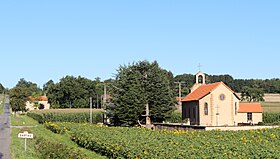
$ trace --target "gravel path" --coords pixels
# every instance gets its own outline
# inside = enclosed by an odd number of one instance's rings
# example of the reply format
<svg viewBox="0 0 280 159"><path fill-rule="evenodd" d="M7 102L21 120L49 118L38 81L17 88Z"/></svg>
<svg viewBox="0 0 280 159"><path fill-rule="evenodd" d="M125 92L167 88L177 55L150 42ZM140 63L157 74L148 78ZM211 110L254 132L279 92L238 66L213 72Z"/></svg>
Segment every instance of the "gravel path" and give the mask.
<svg viewBox="0 0 280 159"><path fill-rule="evenodd" d="M0 159L10 159L10 112L9 101L7 97L6 100L4 108L4 112L1 116L0 114Z"/></svg>

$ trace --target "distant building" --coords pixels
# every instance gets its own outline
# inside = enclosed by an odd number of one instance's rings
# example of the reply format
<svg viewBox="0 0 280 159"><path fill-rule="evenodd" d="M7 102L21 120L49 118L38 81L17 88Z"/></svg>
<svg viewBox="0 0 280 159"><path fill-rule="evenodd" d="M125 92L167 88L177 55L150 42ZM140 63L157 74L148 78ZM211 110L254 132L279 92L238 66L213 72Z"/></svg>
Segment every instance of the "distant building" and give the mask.
<svg viewBox="0 0 280 159"><path fill-rule="evenodd" d="M36 97L28 97L28 101L26 103L26 110L33 110L46 109L50 109L50 104L48 102L48 98L45 96L40 96Z"/></svg>
<svg viewBox="0 0 280 159"><path fill-rule="evenodd" d="M183 120L188 120L191 125L216 126L231 126L236 125L240 123L255 124L262 122L262 113L263 111L261 105L258 103L240 103L240 99L234 91L228 87L225 83L221 82L214 83L208 84L205 83L205 74L199 71L196 75L196 82L192 88L190 93L182 99L182 114Z"/></svg>

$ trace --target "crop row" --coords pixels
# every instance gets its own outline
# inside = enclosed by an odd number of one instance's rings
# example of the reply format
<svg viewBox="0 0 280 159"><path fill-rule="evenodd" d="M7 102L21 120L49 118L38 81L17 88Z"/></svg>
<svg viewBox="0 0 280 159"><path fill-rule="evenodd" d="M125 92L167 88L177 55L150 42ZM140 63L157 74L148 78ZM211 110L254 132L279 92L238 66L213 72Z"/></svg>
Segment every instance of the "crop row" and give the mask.
<svg viewBox="0 0 280 159"><path fill-rule="evenodd" d="M88 112L72 112L68 113L50 112L32 112L32 111L27 113L28 116L36 120L40 123L51 122L70 122L83 123L90 122L90 113ZM102 122L102 116L103 112L101 111L94 111L92 114L92 122L95 123Z"/></svg>
<svg viewBox="0 0 280 159"><path fill-rule="evenodd" d="M153 131L140 128L114 127L108 127L96 126L88 124L66 123L46 123L45 126L56 133L62 133L66 132L70 134L72 140L81 146L94 151L98 152L111 158L191 158L269 158L279 158L280 150L280 128L264 129L245 131L239 131L235 132L229 131L202 131L198 132L170 131Z"/></svg>
<svg viewBox="0 0 280 159"><path fill-rule="evenodd" d="M267 124L280 124L280 113L263 113L263 122Z"/></svg>

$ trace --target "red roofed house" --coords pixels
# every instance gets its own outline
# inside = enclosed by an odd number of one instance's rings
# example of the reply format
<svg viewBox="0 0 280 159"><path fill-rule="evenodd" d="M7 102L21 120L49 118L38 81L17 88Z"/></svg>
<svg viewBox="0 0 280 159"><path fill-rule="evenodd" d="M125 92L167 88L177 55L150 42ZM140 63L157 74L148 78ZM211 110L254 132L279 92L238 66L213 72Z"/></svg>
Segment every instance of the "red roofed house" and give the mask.
<svg viewBox="0 0 280 159"><path fill-rule="evenodd" d="M239 121L242 123L255 123L262 122L262 114L263 110L260 104L261 103L241 103L239 104L238 115ZM244 119L247 119L247 121L245 120L244 122Z"/></svg>
<svg viewBox="0 0 280 159"><path fill-rule="evenodd" d="M26 110L46 109L50 109L50 104L48 102L48 98L45 96L30 97L32 96L28 97L28 101L26 103Z"/></svg>
<svg viewBox="0 0 280 159"><path fill-rule="evenodd" d="M214 83L208 84L205 83L205 74L199 71L196 75L196 82L191 89L191 93L182 99L182 114L183 120L189 120L191 125L216 126L231 126L236 125L239 123L248 123L257 124L258 122L262 122L262 109L259 103L249 104L245 104L239 103L240 99L239 98L234 91L229 88L225 83L221 82Z"/></svg>

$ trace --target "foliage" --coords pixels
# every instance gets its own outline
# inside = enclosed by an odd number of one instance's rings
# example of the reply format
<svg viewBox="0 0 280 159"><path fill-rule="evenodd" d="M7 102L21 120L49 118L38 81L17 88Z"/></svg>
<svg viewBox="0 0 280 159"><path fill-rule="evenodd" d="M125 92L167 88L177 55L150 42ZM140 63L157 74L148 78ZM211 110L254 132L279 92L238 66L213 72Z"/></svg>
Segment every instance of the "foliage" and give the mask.
<svg viewBox="0 0 280 159"><path fill-rule="evenodd" d="M107 156L110 158L169 158L248 158L249 155L252 158L278 158L280 151L279 147L280 143L280 128L251 130L247 131L195 131L191 132L185 131L154 131L141 128L113 127L103 127L86 124L58 123L54 124L48 122L47 124L54 129L60 129L67 130L71 136L72 140L81 146Z"/></svg>
<svg viewBox="0 0 280 159"><path fill-rule="evenodd" d="M50 112L43 112L35 111L31 111L27 113L28 116L36 120L40 123L51 122L72 122L83 123L90 122L90 115L89 111L87 112L68 113ZM95 123L102 122L102 116L103 112L101 111L93 111L92 116L92 122Z"/></svg>
<svg viewBox="0 0 280 159"><path fill-rule="evenodd" d="M211 83L223 81L223 82L236 92L241 92L244 86L245 87L246 86L250 88L255 88L256 85L266 93L280 93L280 80L279 78L267 79L263 80L257 79L235 79L230 75L206 75L206 83ZM192 87L195 82L195 75L189 74L181 74L183 75L178 75L174 77L174 81L183 82L185 83L183 84L182 85L182 94L184 95L188 94L188 90ZM178 87L176 87L176 92L178 92Z"/></svg>
<svg viewBox="0 0 280 159"><path fill-rule="evenodd" d="M43 159L47 158L58 159L89 159L86 155L81 153L78 149L73 149L73 148L58 142L52 141L48 141L50 140L43 138L45 137L40 137L35 139L36 141L35 143L36 149L40 152L41 156L39 156Z"/></svg>
<svg viewBox="0 0 280 159"><path fill-rule="evenodd" d="M173 112L172 113L170 117L171 118L169 118L165 121L172 123L182 123L182 111L181 110L177 110Z"/></svg>
<svg viewBox="0 0 280 159"><path fill-rule="evenodd" d="M43 95L43 91L38 87L36 83L33 83L29 81L27 81L23 78L21 78L16 85L15 88L20 88L24 90L26 92L27 96L33 96L33 97L37 96L41 96Z"/></svg>
<svg viewBox="0 0 280 159"><path fill-rule="evenodd" d="M5 92L5 88L0 82L0 93L4 93Z"/></svg>
<svg viewBox="0 0 280 159"><path fill-rule="evenodd" d="M39 108L39 102L38 101L34 101L34 106L35 108Z"/></svg>
<svg viewBox="0 0 280 159"><path fill-rule="evenodd" d="M96 81L93 81L89 79L80 76L76 77L72 76L67 76L62 78L59 82L55 84L52 80L48 81L44 86L44 91L46 94L49 100L49 102L53 108L84 108L89 107L90 100L89 102L90 97L94 98L92 99L95 104L97 101L98 96L100 96L102 92L100 91L96 92L96 85L100 83L100 82L97 77Z"/></svg>
<svg viewBox="0 0 280 159"><path fill-rule="evenodd" d="M46 94L50 93L50 91L54 86L55 85L53 80L49 80L48 82L43 85L43 92Z"/></svg>
<svg viewBox="0 0 280 159"><path fill-rule="evenodd" d="M182 83L181 88L182 97L188 95L186 94L190 93L189 91L191 87L192 87L195 82L195 75L189 74L181 74L183 75L178 75L174 77L174 81L176 82L180 82ZM179 93L179 87L177 84L175 88L177 93L178 91Z"/></svg>
<svg viewBox="0 0 280 159"><path fill-rule="evenodd" d="M13 112L21 111L25 111L25 106L27 99L28 95L24 88L20 87L16 87L12 89L11 89L9 93L10 102L10 106L11 106Z"/></svg>
<svg viewBox="0 0 280 159"><path fill-rule="evenodd" d="M38 96L42 95L42 91L41 89L37 87L37 84L30 82L27 81L22 78L20 81L18 81L17 85L9 91L10 104L12 109L12 111L16 112L17 111L25 111L25 106L29 96Z"/></svg>
<svg viewBox="0 0 280 159"><path fill-rule="evenodd" d="M175 97L173 89L172 90L173 83L171 83L170 78L173 78L173 75L170 75L170 72L160 68L157 62L150 63L146 61L142 61L126 66L120 66L113 87L114 88L112 92L113 100L114 105L107 107L108 112L112 115L112 120L115 125L132 125L136 124L137 120L141 119L141 115L145 114L145 106L148 102L150 108L151 120L154 122L159 122L163 121L166 117L170 116L175 104Z"/></svg>
<svg viewBox="0 0 280 159"><path fill-rule="evenodd" d="M280 124L280 112L276 113L265 113L267 112L263 113L263 122L266 124Z"/></svg>
<svg viewBox="0 0 280 159"><path fill-rule="evenodd" d="M2 115L4 111L5 100L5 96L4 95L0 95L0 115Z"/></svg>
<svg viewBox="0 0 280 159"><path fill-rule="evenodd" d="M246 86L244 87L243 88L241 92L241 99L242 101L255 102L264 101L264 97L263 99L264 94L263 90L260 88L256 88L258 87L251 88Z"/></svg>

